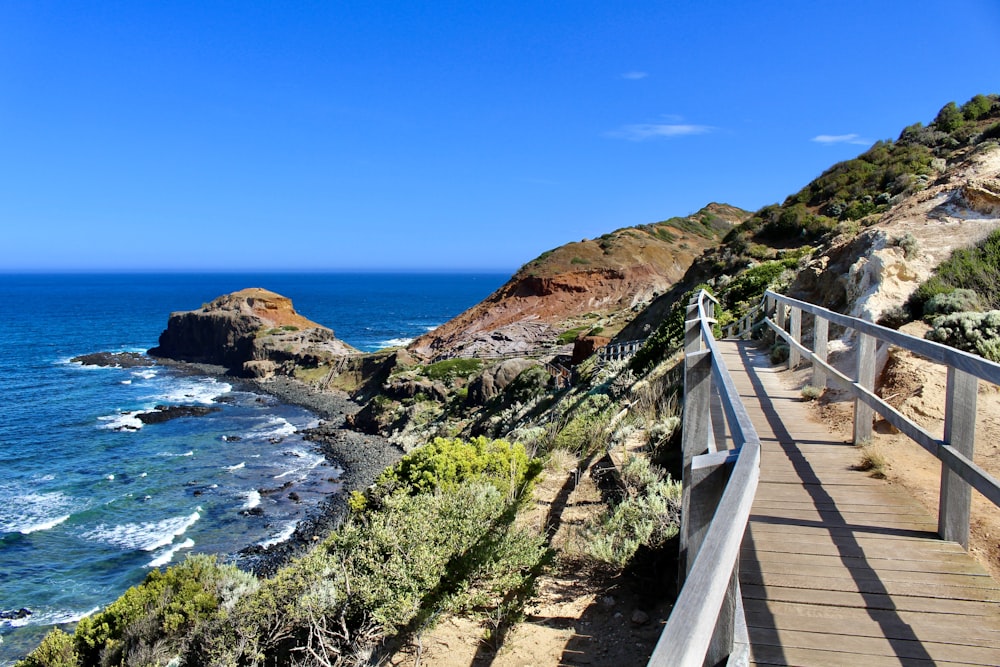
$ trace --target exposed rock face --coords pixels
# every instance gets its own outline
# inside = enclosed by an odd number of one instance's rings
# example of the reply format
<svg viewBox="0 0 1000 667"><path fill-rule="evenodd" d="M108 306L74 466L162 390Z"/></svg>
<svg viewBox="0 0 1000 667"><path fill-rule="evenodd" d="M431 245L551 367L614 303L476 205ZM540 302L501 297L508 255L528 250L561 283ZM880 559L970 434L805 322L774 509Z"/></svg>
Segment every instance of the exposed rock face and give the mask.
<svg viewBox="0 0 1000 667"><path fill-rule="evenodd" d="M523 267L502 287L481 303L413 342L408 349L423 358L444 358L450 356L485 356L536 351L545 345L554 346L557 335L570 327L565 324L568 319L594 313L603 314L639 308L673 285L705 248L716 245L723 233L750 215L746 211L722 204L713 204L691 216L638 227L621 229L597 239L571 243L546 253Z"/></svg>
<svg viewBox="0 0 1000 667"><path fill-rule="evenodd" d="M468 403L474 405L482 405L497 395L524 370L538 364L531 360L515 358L506 360L494 367L487 369L470 383L468 389Z"/></svg>
<svg viewBox="0 0 1000 667"><path fill-rule="evenodd" d="M943 171L930 186L903 199L876 223L853 238L833 245L821 253L798 277L788 294L855 316L875 321L888 309L903 303L955 249L975 245L1000 226L1000 147L975 153L942 167Z"/></svg>
<svg viewBox="0 0 1000 667"><path fill-rule="evenodd" d="M166 330L159 337L159 345L149 351L150 355L190 362L220 364L238 373L260 378L266 377L284 362L291 362L307 366L316 366L337 356L355 353L354 349L337 339L332 331L296 313L289 298L261 288L250 288L219 297L198 310L171 313ZM272 364L257 363L266 361Z"/></svg>
<svg viewBox="0 0 1000 667"><path fill-rule="evenodd" d="M604 336L582 336L575 341L572 356L571 363L575 365L579 364L591 356L599 349L608 345L611 339Z"/></svg>

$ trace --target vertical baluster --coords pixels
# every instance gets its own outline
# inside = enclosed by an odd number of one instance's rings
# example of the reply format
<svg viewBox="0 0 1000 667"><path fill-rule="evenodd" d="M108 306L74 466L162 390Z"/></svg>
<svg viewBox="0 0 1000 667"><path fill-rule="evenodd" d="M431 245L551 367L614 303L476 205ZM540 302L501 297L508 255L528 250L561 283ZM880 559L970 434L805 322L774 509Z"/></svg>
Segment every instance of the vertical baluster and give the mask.
<svg viewBox="0 0 1000 667"><path fill-rule="evenodd" d="M814 323L814 353L819 360L823 361L827 361L828 349L828 320L820 316L815 316ZM825 370L818 364L813 364L812 385L822 390L826 388L827 384L827 375Z"/></svg>
<svg viewBox="0 0 1000 667"><path fill-rule="evenodd" d="M876 338L858 331L856 382L862 387L870 391L874 389ZM857 397L854 406L854 437L853 441L856 446L871 442L872 432L873 409Z"/></svg>
<svg viewBox="0 0 1000 667"><path fill-rule="evenodd" d="M802 312L800 308L792 307L790 310L790 321L789 328L792 339L797 343L801 343L801 318ZM801 357L799 350L793 345L789 344L789 350L788 365L789 369L795 369L799 364Z"/></svg>
<svg viewBox="0 0 1000 667"><path fill-rule="evenodd" d="M947 378L947 395L946 399L944 441L971 460L974 453L974 445L978 381L976 377L949 366ZM939 533L942 539L957 542L968 550L971 495L971 487L942 461L939 520Z"/></svg>

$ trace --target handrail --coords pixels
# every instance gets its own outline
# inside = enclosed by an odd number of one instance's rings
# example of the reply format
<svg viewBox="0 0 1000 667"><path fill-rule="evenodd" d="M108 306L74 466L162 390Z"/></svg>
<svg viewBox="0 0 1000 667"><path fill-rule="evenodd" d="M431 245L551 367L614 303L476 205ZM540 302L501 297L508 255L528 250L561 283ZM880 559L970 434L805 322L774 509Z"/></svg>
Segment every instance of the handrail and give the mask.
<svg viewBox="0 0 1000 667"><path fill-rule="evenodd" d="M717 347L712 331L713 318L706 313L706 301L716 300L702 289L692 300L685 325L686 333L684 433L684 495L682 525L682 576L686 567L685 583L648 664L657 667L692 667L715 663L737 654L736 645L744 642L745 628L737 582L739 552L759 478L760 442ZM717 386L727 423L737 449L710 453L707 434L711 420L709 404L713 379ZM720 467L731 468L728 481L713 473Z"/></svg>
<svg viewBox="0 0 1000 667"><path fill-rule="evenodd" d="M1000 507L1000 482L973 462L978 379L1000 385L1000 365L972 354L839 313L768 290L763 300L770 304L764 312L774 309L777 322L765 316L763 322L788 343L790 349L789 366L796 366L800 356L813 364L814 383L822 389L831 380L855 396L854 439L856 444L863 444L872 438L872 414L878 414L942 462L942 480L939 515L939 532L942 538L955 541L968 548L971 486L996 505ZM936 438L874 393L874 383L876 340L896 345L948 367L948 392L945 413L944 438ZM848 377L827 362L827 330L829 321L859 332L857 377ZM802 344L800 328L802 312L814 315L814 342L812 351ZM792 332L784 329L786 306L790 309L788 321Z"/></svg>

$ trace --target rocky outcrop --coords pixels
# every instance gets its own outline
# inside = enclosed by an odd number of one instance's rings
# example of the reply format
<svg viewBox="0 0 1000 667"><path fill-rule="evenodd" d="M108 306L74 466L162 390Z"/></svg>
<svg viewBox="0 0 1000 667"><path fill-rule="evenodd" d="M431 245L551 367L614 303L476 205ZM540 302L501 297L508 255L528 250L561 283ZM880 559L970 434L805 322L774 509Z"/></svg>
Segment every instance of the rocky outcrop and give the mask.
<svg viewBox="0 0 1000 667"><path fill-rule="evenodd" d="M485 405L488 401L496 396L522 372L527 368L537 365L537 362L526 359L515 358L506 360L495 366L486 370L469 384L467 402L472 405Z"/></svg>
<svg viewBox="0 0 1000 667"><path fill-rule="evenodd" d="M79 363L86 366L115 367L124 368L143 367L152 366L155 362L148 357L142 354L134 352L120 352L116 353L106 352L100 352L72 357L71 362Z"/></svg>
<svg viewBox="0 0 1000 667"><path fill-rule="evenodd" d="M611 339L604 336L581 336L575 340L571 360L571 365L578 365L591 356L600 349L608 345Z"/></svg>
<svg viewBox="0 0 1000 667"><path fill-rule="evenodd" d="M554 346L558 335L577 324L573 318L635 312L671 287L706 248L716 245L727 230L750 215L746 211L722 204L712 204L694 215L641 226L621 229L596 239L570 243L543 254L520 269L507 283L478 305L411 343L409 349L419 357L435 359L457 356L482 356L535 353Z"/></svg>
<svg viewBox="0 0 1000 667"><path fill-rule="evenodd" d="M250 288L219 297L197 310L171 313L166 330L159 337L159 345L149 351L149 355L182 361L223 365L237 374L263 378L282 368L293 371L296 365L313 367L330 362L334 357L356 353L354 349L336 338L333 331L296 313L290 299L261 288Z"/></svg>
<svg viewBox="0 0 1000 667"><path fill-rule="evenodd" d="M949 257L955 249L975 245L1000 226L1000 148L994 147L978 151L949 163L928 187L904 197L876 222L852 238L842 239L821 250L807 267L800 271L788 294L855 316L875 321L889 309L904 303L920 284L931 276L936 266Z"/></svg>

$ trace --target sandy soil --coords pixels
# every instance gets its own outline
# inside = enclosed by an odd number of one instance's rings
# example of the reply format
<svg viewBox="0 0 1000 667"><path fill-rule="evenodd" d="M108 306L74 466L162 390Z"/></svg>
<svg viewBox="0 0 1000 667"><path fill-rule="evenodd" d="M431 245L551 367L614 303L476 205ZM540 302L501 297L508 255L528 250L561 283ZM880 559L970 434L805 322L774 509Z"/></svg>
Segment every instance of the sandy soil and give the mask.
<svg viewBox="0 0 1000 667"><path fill-rule="evenodd" d="M942 437L946 388L946 368L898 348L888 353L888 361L880 379L879 393L885 400L936 437ZM887 483L903 486L936 517L938 510L941 462L883 420L877 417L871 451L884 457ZM980 381L977 400L977 417L974 462L992 476L1000 478L1000 387ZM973 492L969 551L1000 581L1000 510L974 490ZM823 398L816 403L817 417L847 441L852 438L853 402L847 400L846 392L827 391ZM904 332L921 337L925 325L914 323L903 328ZM798 384L804 383L812 371L796 372ZM863 452L859 450L859 463Z"/></svg>
<svg viewBox="0 0 1000 667"><path fill-rule="evenodd" d="M575 529L603 506L600 490L594 480L594 473L608 462L566 460L548 472L535 491L536 504L524 519L550 531L553 546L562 554L552 570L540 578L537 592L526 608L526 618L498 640L488 619L447 618L392 656L389 664L401 667L432 665L436 667L465 667L484 665L500 667L545 667L559 665L592 665L598 667L616 667L646 664L670 611L670 596L663 596L664 585L627 574L615 576L586 567L581 560L568 555L580 550ZM673 566L668 566L658 576L673 578Z"/></svg>

